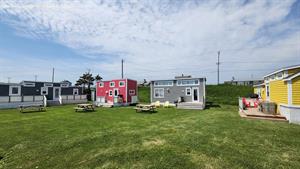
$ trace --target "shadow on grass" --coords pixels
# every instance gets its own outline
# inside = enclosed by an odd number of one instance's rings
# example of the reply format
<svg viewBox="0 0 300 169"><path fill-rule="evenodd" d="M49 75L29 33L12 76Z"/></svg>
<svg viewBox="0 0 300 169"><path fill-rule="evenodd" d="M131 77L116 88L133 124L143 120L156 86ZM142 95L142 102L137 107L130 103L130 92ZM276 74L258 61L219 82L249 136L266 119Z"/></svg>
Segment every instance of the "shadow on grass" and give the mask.
<svg viewBox="0 0 300 169"><path fill-rule="evenodd" d="M220 105L213 102L209 102L211 101L207 102L206 101L205 109L216 108L221 108L221 106Z"/></svg>
<svg viewBox="0 0 300 169"><path fill-rule="evenodd" d="M23 114L32 113L39 113L48 112L45 110L41 110L43 111L37 110L25 110L27 111L19 112Z"/></svg>

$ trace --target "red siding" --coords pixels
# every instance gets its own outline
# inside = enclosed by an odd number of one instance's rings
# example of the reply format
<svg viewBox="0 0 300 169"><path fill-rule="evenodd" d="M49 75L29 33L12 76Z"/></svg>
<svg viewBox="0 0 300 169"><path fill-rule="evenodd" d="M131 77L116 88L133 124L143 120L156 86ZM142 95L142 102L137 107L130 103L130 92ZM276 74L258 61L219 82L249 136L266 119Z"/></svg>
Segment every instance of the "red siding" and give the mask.
<svg viewBox="0 0 300 169"><path fill-rule="evenodd" d="M119 95L122 95L123 97L123 101L124 103L131 102L131 96L129 96L129 90L137 90L137 82L133 80L125 79L120 79L116 80L106 81L102 81L104 84L103 88L99 86L100 82L97 82L97 89L96 96L99 97L105 97L105 100L108 102L113 102L114 100L114 90L117 90ZM114 87L110 87L110 82L115 82L115 86ZM121 87L119 84L120 81L123 81L125 85ZM109 96L109 91L111 90L112 92L112 96ZM128 99L127 101L126 99L126 94ZM127 88L127 92L126 90ZM135 93L136 95L136 92Z"/></svg>

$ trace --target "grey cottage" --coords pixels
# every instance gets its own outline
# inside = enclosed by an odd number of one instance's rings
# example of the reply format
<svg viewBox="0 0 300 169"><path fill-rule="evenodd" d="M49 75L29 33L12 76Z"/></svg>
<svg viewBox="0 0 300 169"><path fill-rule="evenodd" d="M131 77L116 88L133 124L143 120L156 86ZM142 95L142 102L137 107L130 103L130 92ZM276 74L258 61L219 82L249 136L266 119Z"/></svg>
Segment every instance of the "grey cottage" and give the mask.
<svg viewBox="0 0 300 169"><path fill-rule="evenodd" d="M158 80L154 80L150 82L151 94L151 102L156 102L158 101L163 103L164 102L168 101L171 103L176 103L177 107L177 108L192 109L204 109L205 107L205 103L206 93L205 88L206 82L206 78L193 78L190 76L185 76L181 75L183 76L176 76L175 79Z"/></svg>

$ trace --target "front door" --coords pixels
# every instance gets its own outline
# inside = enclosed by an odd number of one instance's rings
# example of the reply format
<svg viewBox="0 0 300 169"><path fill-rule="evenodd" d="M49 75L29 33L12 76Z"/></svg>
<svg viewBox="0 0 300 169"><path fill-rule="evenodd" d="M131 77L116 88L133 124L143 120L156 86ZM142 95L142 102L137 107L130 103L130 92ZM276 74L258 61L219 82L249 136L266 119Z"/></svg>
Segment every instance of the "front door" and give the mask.
<svg viewBox="0 0 300 169"><path fill-rule="evenodd" d="M59 100L59 96L61 95L61 91L60 87L53 87L53 100Z"/></svg>
<svg viewBox="0 0 300 169"><path fill-rule="evenodd" d="M195 102L199 102L199 88L192 88L192 101Z"/></svg>

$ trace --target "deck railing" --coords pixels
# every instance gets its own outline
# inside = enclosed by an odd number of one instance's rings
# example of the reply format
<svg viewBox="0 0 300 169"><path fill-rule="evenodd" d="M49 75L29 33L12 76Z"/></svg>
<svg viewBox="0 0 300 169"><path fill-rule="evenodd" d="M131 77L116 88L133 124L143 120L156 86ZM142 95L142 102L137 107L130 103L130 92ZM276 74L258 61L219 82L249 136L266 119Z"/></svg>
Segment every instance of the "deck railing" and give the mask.
<svg viewBox="0 0 300 169"><path fill-rule="evenodd" d="M43 101L43 96L0 96L0 103L10 103L25 102L34 102Z"/></svg>

